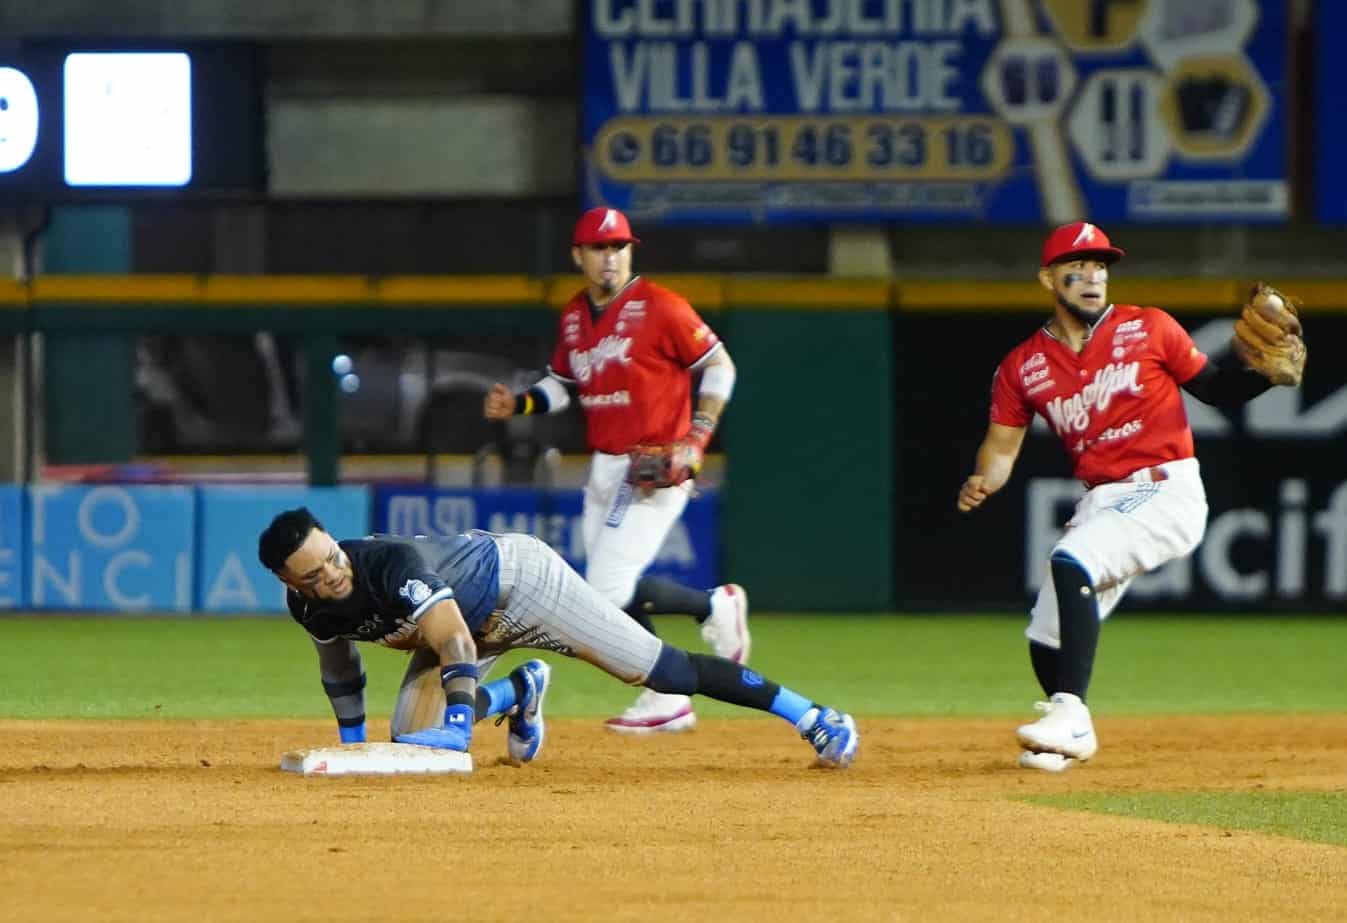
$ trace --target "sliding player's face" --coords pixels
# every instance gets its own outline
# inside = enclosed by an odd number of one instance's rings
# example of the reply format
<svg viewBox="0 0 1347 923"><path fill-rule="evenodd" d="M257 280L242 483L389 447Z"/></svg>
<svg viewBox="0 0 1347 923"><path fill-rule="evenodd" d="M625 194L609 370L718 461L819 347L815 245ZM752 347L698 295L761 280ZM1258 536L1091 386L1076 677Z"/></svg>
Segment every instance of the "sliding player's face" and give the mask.
<svg viewBox="0 0 1347 923"><path fill-rule="evenodd" d="M287 558L281 576L285 583L306 597L319 599L340 600L349 597L353 590L353 571L349 559L331 535L321 529L312 529L298 549Z"/></svg>

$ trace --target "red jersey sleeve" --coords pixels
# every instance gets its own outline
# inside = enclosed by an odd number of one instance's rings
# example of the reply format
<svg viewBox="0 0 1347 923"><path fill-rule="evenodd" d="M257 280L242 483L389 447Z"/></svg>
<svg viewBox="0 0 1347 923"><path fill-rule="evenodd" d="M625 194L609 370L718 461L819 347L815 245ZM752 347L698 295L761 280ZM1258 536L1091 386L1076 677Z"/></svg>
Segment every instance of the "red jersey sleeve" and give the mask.
<svg viewBox="0 0 1347 923"><path fill-rule="evenodd" d="M1018 373L1018 353L1012 353L999 366L994 376L991 390L990 423L1012 427L1026 427L1033 421L1034 411L1024 393Z"/></svg>
<svg viewBox="0 0 1347 923"><path fill-rule="evenodd" d="M1154 326L1157 342L1161 352L1162 363L1178 383L1182 384L1190 379L1202 369L1207 361L1207 356L1197 348L1187 331L1171 315L1155 307L1154 312Z"/></svg>
<svg viewBox="0 0 1347 923"><path fill-rule="evenodd" d="M548 367L548 372L556 377L572 383L575 379L574 373L570 366L569 352L564 334L567 316L564 312L559 323L556 343Z"/></svg>
<svg viewBox="0 0 1347 923"><path fill-rule="evenodd" d="M662 346L667 355L686 368L695 368L721 344L719 338L695 311L685 299L669 293L661 299L662 333Z"/></svg>

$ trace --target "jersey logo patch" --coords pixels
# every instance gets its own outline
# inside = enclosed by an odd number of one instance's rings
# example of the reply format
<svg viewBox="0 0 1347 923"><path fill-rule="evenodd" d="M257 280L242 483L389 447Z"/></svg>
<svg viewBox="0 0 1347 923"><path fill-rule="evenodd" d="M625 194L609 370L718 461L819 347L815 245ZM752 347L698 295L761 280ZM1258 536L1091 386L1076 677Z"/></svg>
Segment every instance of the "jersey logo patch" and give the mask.
<svg viewBox="0 0 1347 923"><path fill-rule="evenodd" d="M1108 408L1115 397L1125 394L1140 395L1144 388L1139 382L1140 362L1134 361L1126 364L1119 362L1107 364L1097 371L1092 381L1079 391L1068 397L1055 397L1045 408L1048 421L1062 438L1073 432L1083 432L1089 427L1092 411L1102 412Z"/></svg>
<svg viewBox="0 0 1347 923"><path fill-rule="evenodd" d="M408 600L412 604L418 606L431 597L432 591L428 585L419 579L408 580L399 590L399 594Z"/></svg>

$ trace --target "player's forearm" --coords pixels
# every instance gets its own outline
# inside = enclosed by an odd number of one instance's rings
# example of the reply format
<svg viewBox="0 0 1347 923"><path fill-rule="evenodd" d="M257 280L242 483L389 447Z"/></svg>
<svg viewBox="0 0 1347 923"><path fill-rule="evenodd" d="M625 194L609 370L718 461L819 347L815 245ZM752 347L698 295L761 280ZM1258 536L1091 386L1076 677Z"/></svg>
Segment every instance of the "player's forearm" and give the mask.
<svg viewBox="0 0 1347 923"><path fill-rule="evenodd" d="M697 402L690 436L700 442L703 450L717 428L725 407L730 400L737 375L735 366L727 351L722 346L702 371L697 396Z"/></svg>
<svg viewBox="0 0 1347 923"><path fill-rule="evenodd" d="M1182 388L1199 400L1209 405L1227 409L1236 409L1273 387L1272 382L1258 373L1244 366L1237 356L1228 354L1217 360L1211 360L1192 378L1182 384Z"/></svg>
<svg viewBox="0 0 1347 923"><path fill-rule="evenodd" d="M993 493L1005 486L1011 476L1018 452L1007 452L999 446L984 442L978 450L973 474L982 478L984 487L988 493Z"/></svg>
<svg viewBox="0 0 1347 923"><path fill-rule="evenodd" d="M443 675L450 668L474 667L470 670L461 668L451 672L462 675L454 678L451 685L449 677L445 677L446 692L454 691L475 694L476 686L475 665L477 658L475 644L455 600L447 599L436 604L421 617L418 626L421 643L438 655Z"/></svg>
<svg viewBox="0 0 1347 923"><path fill-rule="evenodd" d="M703 418L713 433L718 424L727 402L720 398L705 396L701 396L697 403L694 416Z"/></svg>
<svg viewBox="0 0 1347 923"><path fill-rule="evenodd" d="M364 694L366 679L360 655L351 642L340 639L327 644L315 642L323 688L330 701L344 741L353 742L363 739L366 716Z"/></svg>

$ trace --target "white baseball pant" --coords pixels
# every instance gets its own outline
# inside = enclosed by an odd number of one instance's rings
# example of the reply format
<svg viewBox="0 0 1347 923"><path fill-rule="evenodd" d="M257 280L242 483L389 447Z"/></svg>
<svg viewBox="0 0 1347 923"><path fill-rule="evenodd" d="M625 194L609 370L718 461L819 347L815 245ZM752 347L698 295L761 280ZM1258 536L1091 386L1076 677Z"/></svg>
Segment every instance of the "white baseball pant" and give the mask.
<svg viewBox="0 0 1347 923"><path fill-rule="evenodd" d="M631 603L638 580L655 559L670 531L685 509L693 486L691 480L678 486L656 489L646 496L625 481L630 462L628 456L595 453L584 493L582 529L587 558L585 580L620 609Z"/></svg>
<svg viewBox="0 0 1347 923"><path fill-rule="evenodd" d="M1101 622L1110 615L1135 577L1194 551L1205 533L1208 509L1197 458L1188 458L1136 471L1126 480L1099 485L1085 492L1052 553L1064 552L1081 564L1094 585ZM1043 578L1026 633L1030 640L1055 649L1060 649L1060 617L1049 563L1045 561Z"/></svg>

